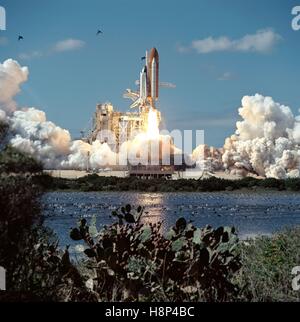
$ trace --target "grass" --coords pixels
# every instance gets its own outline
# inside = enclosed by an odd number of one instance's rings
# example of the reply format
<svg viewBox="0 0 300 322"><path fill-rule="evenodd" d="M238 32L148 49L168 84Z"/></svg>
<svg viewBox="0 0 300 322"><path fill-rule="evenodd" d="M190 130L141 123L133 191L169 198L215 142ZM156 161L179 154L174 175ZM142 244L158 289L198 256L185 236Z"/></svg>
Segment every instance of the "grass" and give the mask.
<svg viewBox="0 0 300 322"><path fill-rule="evenodd" d="M265 302L281 302L300 301L300 292L293 291L292 286L292 282L293 276L291 272L294 267L300 265L300 227L289 229L270 237L260 237L249 240L241 244L240 248L242 264L242 267L239 273L235 278L242 290L240 296L240 300L244 301Z"/></svg>

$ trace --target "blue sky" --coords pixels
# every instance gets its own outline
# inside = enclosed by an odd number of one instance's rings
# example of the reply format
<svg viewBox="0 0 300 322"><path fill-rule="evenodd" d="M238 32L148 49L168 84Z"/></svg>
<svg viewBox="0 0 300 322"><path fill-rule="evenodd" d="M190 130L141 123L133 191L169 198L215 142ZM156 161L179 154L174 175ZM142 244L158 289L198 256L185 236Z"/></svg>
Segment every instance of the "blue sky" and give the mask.
<svg viewBox="0 0 300 322"><path fill-rule="evenodd" d="M29 82L22 86L22 92L16 99L21 106L34 106L47 112L48 119L69 130L75 136L79 136L79 131L87 127L92 116L97 102L111 101L119 110L126 111L130 102L121 97L126 88L133 88L141 67L140 59L147 48L157 47L160 55L160 77L162 81L176 83L176 89L161 89L160 106L165 126L169 129L205 129L206 144L222 146L226 137L234 132L235 124L239 117L237 109L243 96L258 93L271 96L277 101L290 106L296 115L300 106L299 78L300 74L300 33L291 29L291 10L296 5L300 5L300 0L197 0L154 0L150 1L126 0L25 0L0 0L0 5L5 7L7 15L7 31L0 31L0 62L11 57L30 68ZM95 37L98 27L105 33L101 36ZM16 41L19 34L24 36L24 41Z"/></svg>

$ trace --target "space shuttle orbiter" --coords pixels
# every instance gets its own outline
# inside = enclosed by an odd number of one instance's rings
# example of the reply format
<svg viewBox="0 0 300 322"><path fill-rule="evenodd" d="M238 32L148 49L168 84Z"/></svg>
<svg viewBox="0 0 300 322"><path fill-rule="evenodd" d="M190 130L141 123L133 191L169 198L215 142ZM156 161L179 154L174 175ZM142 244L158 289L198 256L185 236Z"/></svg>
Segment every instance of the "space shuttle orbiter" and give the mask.
<svg viewBox="0 0 300 322"><path fill-rule="evenodd" d="M135 102L129 107L133 108L149 106L155 108L156 103L159 97L159 57L158 52L156 48L152 48L150 52L150 56L147 51L144 58L146 62L140 74L140 78L138 82L139 88L139 93L134 93L129 90L124 94L124 97L132 99Z"/></svg>

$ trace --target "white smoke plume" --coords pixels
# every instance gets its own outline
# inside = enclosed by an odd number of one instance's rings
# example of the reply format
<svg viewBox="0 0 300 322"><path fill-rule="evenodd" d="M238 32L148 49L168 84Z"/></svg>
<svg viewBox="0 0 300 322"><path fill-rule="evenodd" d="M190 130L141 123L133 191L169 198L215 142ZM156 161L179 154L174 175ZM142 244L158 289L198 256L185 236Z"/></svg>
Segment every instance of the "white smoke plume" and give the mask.
<svg viewBox="0 0 300 322"><path fill-rule="evenodd" d="M220 171L224 169L223 166L222 157L223 153L223 149L219 149L214 147L210 147L206 145L200 145L193 151L192 156L192 160L196 163L196 167L204 170L213 172L214 171Z"/></svg>
<svg viewBox="0 0 300 322"><path fill-rule="evenodd" d="M91 144L84 142L80 140L75 141L71 142L70 148L70 152L66 159L60 163L60 167L66 169L86 169L88 168L97 169L116 164L116 153L112 151L107 143L101 143L98 139Z"/></svg>
<svg viewBox="0 0 300 322"><path fill-rule="evenodd" d="M44 112L33 108L29 108L21 111L15 111L9 120L10 128L13 135L10 141L12 146L24 152L31 154L41 160L46 168L59 168L66 157L70 152L70 148L71 138L69 132L60 128L53 123L46 120L46 116Z"/></svg>
<svg viewBox="0 0 300 322"><path fill-rule="evenodd" d="M0 120L5 118L5 112L10 113L16 109L16 104L13 99L16 94L20 91L20 85L27 80L29 72L27 67L22 67L15 61L11 59L7 59L2 65L0 62L0 111L1 109L0 116Z"/></svg>
<svg viewBox="0 0 300 322"><path fill-rule="evenodd" d="M299 119L295 118L290 108L275 102L271 97L267 97L257 94L254 96L245 96L242 100L242 106L238 111L243 120L237 123L237 129L235 134L225 140L224 153L222 158L225 169L230 171L231 173L244 176L250 173L254 173L260 176L267 177L283 178L292 177L298 177L300 168L300 154L299 150L300 136L300 126Z"/></svg>

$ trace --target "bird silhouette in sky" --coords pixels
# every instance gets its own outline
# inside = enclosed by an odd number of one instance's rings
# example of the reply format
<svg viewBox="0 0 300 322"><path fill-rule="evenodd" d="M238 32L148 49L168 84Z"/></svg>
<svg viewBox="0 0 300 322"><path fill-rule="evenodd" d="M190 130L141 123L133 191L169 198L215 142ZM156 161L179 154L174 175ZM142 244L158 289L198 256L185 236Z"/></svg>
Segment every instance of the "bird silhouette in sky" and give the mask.
<svg viewBox="0 0 300 322"><path fill-rule="evenodd" d="M24 40L24 37L20 35L18 37L18 41Z"/></svg>
<svg viewBox="0 0 300 322"><path fill-rule="evenodd" d="M97 36L101 34L102 34L104 33L100 30L97 31Z"/></svg>

